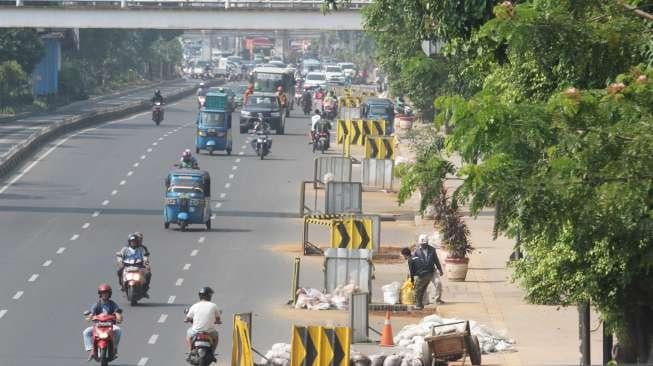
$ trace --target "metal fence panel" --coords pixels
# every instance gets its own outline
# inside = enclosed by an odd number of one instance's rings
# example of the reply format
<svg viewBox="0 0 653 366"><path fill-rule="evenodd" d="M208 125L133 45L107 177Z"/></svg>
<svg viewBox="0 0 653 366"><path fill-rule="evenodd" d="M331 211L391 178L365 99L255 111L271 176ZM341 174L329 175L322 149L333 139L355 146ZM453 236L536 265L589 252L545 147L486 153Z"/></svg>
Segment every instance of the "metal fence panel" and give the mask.
<svg viewBox="0 0 653 366"><path fill-rule="evenodd" d="M332 181L327 183L326 187L325 202L325 214L358 213L358 214L362 213L362 185L358 182L346 182Z"/></svg>
<svg viewBox="0 0 653 366"><path fill-rule="evenodd" d="M337 248L330 248L325 250L325 290L330 293L338 286L352 283L358 287L361 292L365 292L372 293L372 251L363 249L353 250Z"/></svg>
<svg viewBox="0 0 653 366"><path fill-rule="evenodd" d="M361 176L361 180L364 187L368 188L392 190L393 184L394 161L387 159L379 160L381 159L363 159L362 164L363 166Z"/></svg>
<svg viewBox="0 0 653 366"><path fill-rule="evenodd" d="M353 163L351 158L338 156L323 156L314 158L314 186L325 184L324 180L325 174L332 174L332 181L347 182L351 182L352 174L352 167Z"/></svg>
<svg viewBox="0 0 653 366"><path fill-rule="evenodd" d="M349 325L352 330L352 343L369 342L369 319L368 306L370 297L368 293L351 293L349 301Z"/></svg>

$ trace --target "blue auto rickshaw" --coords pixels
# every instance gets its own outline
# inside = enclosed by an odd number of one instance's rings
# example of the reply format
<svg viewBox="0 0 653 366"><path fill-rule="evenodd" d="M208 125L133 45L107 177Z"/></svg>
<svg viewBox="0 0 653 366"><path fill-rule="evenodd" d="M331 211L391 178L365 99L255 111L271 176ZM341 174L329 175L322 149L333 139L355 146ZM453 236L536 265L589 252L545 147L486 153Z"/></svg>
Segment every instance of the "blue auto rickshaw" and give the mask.
<svg viewBox="0 0 653 366"><path fill-rule="evenodd" d="M165 195L164 218L164 228L168 229L171 222L179 225L181 231L186 231L187 226L191 224L201 224L205 225L207 231L211 229L210 184L210 177L208 172L202 170L188 169L179 169L170 172L165 180L166 191Z"/></svg>
<svg viewBox="0 0 653 366"><path fill-rule="evenodd" d="M197 127L196 142L196 154L202 150L206 150L211 154L215 151L225 151L229 156L232 150L231 121L231 107L226 93L211 92L207 93L204 105L199 111L196 123Z"/></svg>

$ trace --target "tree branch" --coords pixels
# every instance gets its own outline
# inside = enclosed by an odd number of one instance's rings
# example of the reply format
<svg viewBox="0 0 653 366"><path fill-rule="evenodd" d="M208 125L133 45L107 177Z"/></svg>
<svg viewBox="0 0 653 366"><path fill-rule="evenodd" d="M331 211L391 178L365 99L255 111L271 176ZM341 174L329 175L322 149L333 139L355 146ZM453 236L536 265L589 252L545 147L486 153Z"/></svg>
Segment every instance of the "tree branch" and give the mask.
<svg viewBox="0 0 653 366"><path fill-rule="evenodd" d="M648 21L653 21L653 14L644 11L639 9L635 6L626 3L622 0L617 0L617 1L621 6L630 11L641 17L650 20Z"/></svg>

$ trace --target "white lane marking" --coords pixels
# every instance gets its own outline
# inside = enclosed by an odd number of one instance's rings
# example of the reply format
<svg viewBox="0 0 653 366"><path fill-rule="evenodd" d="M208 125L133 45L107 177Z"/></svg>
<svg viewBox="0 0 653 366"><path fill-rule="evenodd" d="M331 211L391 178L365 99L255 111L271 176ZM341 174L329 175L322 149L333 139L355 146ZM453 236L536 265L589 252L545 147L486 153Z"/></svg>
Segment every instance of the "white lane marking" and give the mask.
<svg viewBox="0 0 653 366"><path fill-rule="evenodd" d="M198 239L198 243L203 243L205 241L205 237L203 236Z"/></svg>
<svg viewBox="0 0 653 366"><path fill-rule="evenodd" d="M36 280L39 276L39 274L32 274L30 278L29 277L28 282L35 282Z"/></svg>
<svg viewBox="0 0 653 366"><path fill-rule="evenodd" d="M153 149L152 148L148 148L147 151L148 153L153 151Z"/></svg>
<svg viewBox="0 0 653 366"><path fill-rule="evenodd" d="M183 283L184 279L182 278L178 278L175 283L175 286L181 286Z"/></svg>
<svg viewBox="0 0 653 366"><path fill-rule="evenodd" d="M147 363L149 359L147 357L143 357L138 361L137 366L145 366Z"/></svg>
<svg viewBox="0 0 653 366"><path fill-rule="evenodd" d="M154 334L149 338L148 343L151 344L155 344L157 340L159 335L158 334Z"/></svg>
<svg viewBox="0 0 653 366"><path fill-rule="evenodd" d="M216 217L216 215L214 214L213 215L212 213L211 218L213 221Z"/></svg>
<svg viewBox="0 0 653 366"><path fill-rule="evenodd" d="M122 186L126 184L126 180L123 180L118 184Z"/></svg>
<svg viewBox="0 0 653 366"><path fill-rule="evenodd" d="M238 157L235 161L235 163L237 163L241 162L241 159L239 158Z"/></svg>
<svg viewBox="0 0 653 366"><path fill-rule="evenodd" d="M230 179L234 179L235 175L233 174L229 174L228 178Z"/></svg>
<svg viewBox="0 0 653 366"><path fill-rule="evenodd" d="M232 165L232 170L237 170L238 168L238 166L234 165L233 167Z"/></svg>
<svg viewBox="0 0 653 366"><path fill-rule="evenodd" d="M170 304L174 303L174 302L176 298L176 296L170 296L168 299L167 303Z"/></svg>
<svg viewBox="0 0 653 366"><path fill-rule="evenodd" d="M72 241L74 241L78 239L79 237L79 235L78 234L74 234L70 239Z"/></svg>
<svg viewBox="0 0 653 366"><path fill-rule="evenodd" d="M142 160L146 159L146 155L143 155L139 158Z"/></svg>
<svg viewBox="0 0 653 366"><path fill-rule="evenodd" d="M183 268L182 270L186 271L190 269L191 265L190 263L186 263Z"/></svg>
<svg viewBox="0 0 653 366"><path fill-rule="evenodd" d="M169 135L166 133L162 135L164 136L162 137L166 137Z"/></svg>
<svg viewBox="0 0 653 366"><path fill-rule="evenodd" d="M48 267L52 264L52 260L47 260L41 265L44 267Z"/></svg>
<svg viewBox="0 0 653 366"><path fill-rule="evenodd" d="M232 183L226 183L225 186L225 188L228 188L226 189L230 188L231 184Z"/></svg>
<svg viewBox="0 0 653 366"><path fill-rule="evenodd" d="M198 252L198 251L199 250L195 249L191 251L190 256L197 256Z"/></svg>
<svg viewBox="0 0 653 366"><path fill-rule="evenodd" d="M225 198L226 197L226 193L221 193L220 196L220 198Z"/></svg>
<svg viewBox="0 0 653 366"><path fill-rule="evenodd" d="M161 314L157 322L158 323L165 323L165 322L167 319L168 315L166 314Z"/></svg>
<svg viewBox="0 0 653 366"><path fill-rule="evenodd" d="M154 142L153 144L152 142L152 146L157 146L158 144L158 142Z"/></svg>
<svg viewBox="0 0 653 366"><path fill-rule="evenodd" d="M242 144L241 149L245 149L247 145L243 145Z"/></svg>
<svg viewBox="0 0 653 366"><path fill-rule="evenodd" d="M135 162L133 165L134 168L138 167L140 164L139 162Z"/></svg>
<svg viewBox="0 0 653 366"><path fill-rule="evenodd" d="M160 141L163 141L164 139L165 138L161 137L157 139Z"/></svg>
<svg viewBox="0 0 653 366"><path fill-rule="evenodd" d="M216 207L215 205L216 208L220 208L222 204L223 203L220 202L216 203Z"/></svg>
<svg viewBox="0 0 653 366"><path fill-rule="evenodd" d="M89 222L85 222L87 223L83 224L82 229L88 229L86 228L90 227L90 223Z"/></svg>
<svg viewBox="0 0 653 366"><path fill-rule="evenodd" d="M119 192L117 190L113 190L111 193L111 195L115 195Z"/></svg>
<svg viewBox="0 0 653 366"><path fill-rule="evenodd" d="M0 189L0 194L4 193L6 190L23 177L40 162L50 155L53 151L71 138L83 133L95 130L95 128L89 128L91 129L86 129L73 134L61 140L49 149L42 155L26 167L21 173L17 175L7 183Z"/></svg>
<svg viewBox="0 0 653 366"><path fill-rule="evenodd" d="M8 310L4 309L3 309L1 310L0 311L0 320L3 316L4 317Z"/></svg>
<svg viewBox="0 0 653 366"><path fill-rule="evenodd" d="M103 207L104 206L108 205L110 201L108 200L106 200L102 202Z"/></svg>
<svg viewBox="0 0 653 366"><path fill-rule="evenodd" d="M133 171L129 171L127 174L127 176L131 176L133 173Z"/></svg>
<svg viewBox="0 0 653 366"><path fill-rule="evenodd" d="M21 298L24 292L22 291L17 291L15 295L13 297L14 300L17 300Z"/></svg>
<svg viewBox="0 0 653 366"><path fill-rule="evenodd" d="M64 247L60 247L56 252L56 254L61 254L67 249Z"/></svg>
<svg viewBox="0 0 653 366"><path fill-rule="evenodd" d="M242 155L240 156L244 155L244 152L240 151L242 152L239 152L239 155Z"/></svg>
<svg viewBox="0 0 653 366"><path fill-rule="evenodd" d="M101 214L100 213L99 211L95 211L92 215L92 217L97 217Z"/></svg>
<svg viewBox="0 0 653 366"><path fill-rule="evenodd" d="M174 132L176 131L172 130L167 132L169 134L175 133Z"/></svg>

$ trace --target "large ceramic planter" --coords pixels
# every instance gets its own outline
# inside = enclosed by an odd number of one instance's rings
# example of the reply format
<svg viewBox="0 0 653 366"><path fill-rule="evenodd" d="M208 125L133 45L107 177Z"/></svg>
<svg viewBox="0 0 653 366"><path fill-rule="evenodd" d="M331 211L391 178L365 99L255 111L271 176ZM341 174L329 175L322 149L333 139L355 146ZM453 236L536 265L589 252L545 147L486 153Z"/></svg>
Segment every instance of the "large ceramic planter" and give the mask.
<svg viewBox="0 0 653 366"><path fill-rule="evenodd" d="M414 116L405 116L401 115L396 117L398 119L399 123L399 128L403 130L411 130L414 119Z"/></svg>
<svg viewBox="0 0 653 366"><path fill-rule="evenodd" d="M466 276L468 271L469 258L451 258L447 257L445 260L446 272L447 279L450 281L459 282L465 281Z"/></svg>

